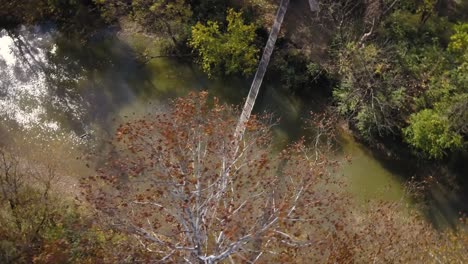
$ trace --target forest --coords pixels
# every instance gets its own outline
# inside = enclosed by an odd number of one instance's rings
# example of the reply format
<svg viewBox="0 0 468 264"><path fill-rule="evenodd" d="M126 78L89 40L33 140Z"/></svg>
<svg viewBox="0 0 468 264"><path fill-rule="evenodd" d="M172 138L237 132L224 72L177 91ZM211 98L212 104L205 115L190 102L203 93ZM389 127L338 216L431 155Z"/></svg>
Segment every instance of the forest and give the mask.
<svg viewBox="0 0 468 264"><path fill-rule="evenodd" d="M468 0L7 0L0 0L0 263L468 263L468 255L468 113Z"/></svg>

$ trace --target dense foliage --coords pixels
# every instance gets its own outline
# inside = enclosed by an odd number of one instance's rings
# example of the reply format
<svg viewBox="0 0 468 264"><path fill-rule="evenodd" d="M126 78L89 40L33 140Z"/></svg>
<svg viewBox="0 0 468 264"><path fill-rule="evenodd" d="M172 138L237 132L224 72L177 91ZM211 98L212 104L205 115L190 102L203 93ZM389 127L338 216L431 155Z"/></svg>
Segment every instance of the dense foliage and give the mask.
<svg viewBox="0 0 468 264"><path fill-rule="evenodd" d="M445 154L444 150L449 150L455 148L460 148L462 145L462 140L461 136L452 130L449 123L449 120L432 109L425 109L415 114L411 115L409 121L410 125L404 129L404 135L407 141L412 145L428 154L432 157L437 158L443 157Z"/></svg>
<svg viewBox="0 0 468 264"><path fill-rule="evenodd" d="M245 24L242 18L242 13L236 12L232 9L229 9L226 19L227 25L225 32L221 31L219 23L212 21L208 21L206 26L198 22L192 29L192 35L189 43L200 55L202 69L210 76L216 72L223 72L227 74L237 73L248 74L253 72L256 68L258 57L258 50L253 44L255 37L255 26L252 24Z"/></svg>
<svg viewBox="0 0 468 264"><path fill-rule="evenodd" d="M468 121L466 113L467 85L466 22L455 17L446 18L447 13L454 15L464 7L453 2L441 1L390 1L391 4L385 7L357 2L351 5L349 1L337 1L342 4L337 9L329 10L322 19L327 20L330 16L339 18L341 22L336 30L334 44L331 48L332 60L327 67L340 81L333 94L340 113L347 117L363 138L371 142L387 137L401 138L417 151L427 158L441 159L454 151L466 149L466 125ZM367 25L364 33L354 31L360 25ZM344 14L339 10L347 8L355 11ZM356 11L357 6L362 8L363 12Z"/></svg>
<svg viewBox="0 0 468 264"><path fill-rule="evenodd" d="M356 43L350 43L339 52L337 65L341 79L339 86L334 90L333 95L337 101L338 111L344 115L350 116L351 122L355 124L360 134L367 139L371 139L376 136L383 136L398 133L398 128L401 127L402 119L399 115L407 106L408 102L404 80L404 75L400 69L394 65L392 56L377 46L371 44L364 47L358 47Z"/></svg>

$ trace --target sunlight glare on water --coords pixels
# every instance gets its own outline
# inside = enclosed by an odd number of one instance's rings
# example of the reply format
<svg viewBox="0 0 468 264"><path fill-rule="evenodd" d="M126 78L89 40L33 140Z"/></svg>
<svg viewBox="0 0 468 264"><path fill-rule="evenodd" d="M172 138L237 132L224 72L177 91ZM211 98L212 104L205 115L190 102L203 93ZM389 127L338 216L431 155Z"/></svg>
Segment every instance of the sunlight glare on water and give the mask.
<svg viewBox="0 0 468 264"><path fill-rule="evenodd" d="M5 30L0 31L0 118L5 122L12 122L16 124L18 128L27 131L34 129L50 136L63 137L64 133L59 133L61 128L59 122L48 116L47 109L47 105L54 103L55 98L51 98L49 88L47 84L48 73L47 69L51 67L48 62L47 53L53 54L57 51L57 47L53 42L52 32L42 32L38 26L32 30L23 27L20 30L10 33ZM71 134L67 135L76 139L76 135ZM5 128L10 130L11 126ZM16 133L16 131L10 131L12 133Z"/></svg>

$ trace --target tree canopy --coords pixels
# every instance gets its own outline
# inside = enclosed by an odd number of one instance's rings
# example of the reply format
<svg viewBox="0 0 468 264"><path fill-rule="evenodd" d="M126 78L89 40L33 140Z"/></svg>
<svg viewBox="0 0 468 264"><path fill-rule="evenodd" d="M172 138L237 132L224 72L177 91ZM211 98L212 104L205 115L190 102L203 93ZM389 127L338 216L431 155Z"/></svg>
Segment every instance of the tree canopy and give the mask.
<svg viewBox="0 0 468 264"><path fill-rule="evenodd" d="M461 147L462 143L462 137L451 129L448 119L440 115L432 109L425 109L411 116L409 121L410 125L404 129L404 134L407 141L413 146L423 151L433 158L440 158L446 155L446 151L456 148Z"/></svg>
<svg viewBox="0 0 468 264"><path fill-rule="evenodd" d="M241 149L232 158L234 131L237 121L232 108L215 102L211 108L208 104L206 92L175 101L169 112L146 117L123 125L117 130L112 152L116 154L109 156L108 165L100 169L98 175L87 180L83 185L86 189L88 200L106 215L111 217L116 227L137 235L145 246L158 252L155 257L176 262L187 260L191 262L216 263L228 258L240 259L255 259L281 248L281 240L293 247L310 242L300 224L295 225L293 221L329 221L332 226L335 220L327 220L324 215L317 215L319 201L333 202L335 195L319 183L326 172L320 161L312 162L307 159L301 142L273 156L268 124L254 118L249 121Z"/></svg>
<svg viewBox="0 0 468 264"><path fill-rule="evenodd" d="M209 21L205 24L199 23L192 27L192 34L189 43L200 55L200 63L204 71L210 76L217 72L223 72L227 74L237 73L248 74L252 73L257 65L259 49L254 44L256 26L252 24L245 24L242 17L242 13L229 9L226 16L227 25L225 30L222 30L223 26L215 21Z"/></svg>

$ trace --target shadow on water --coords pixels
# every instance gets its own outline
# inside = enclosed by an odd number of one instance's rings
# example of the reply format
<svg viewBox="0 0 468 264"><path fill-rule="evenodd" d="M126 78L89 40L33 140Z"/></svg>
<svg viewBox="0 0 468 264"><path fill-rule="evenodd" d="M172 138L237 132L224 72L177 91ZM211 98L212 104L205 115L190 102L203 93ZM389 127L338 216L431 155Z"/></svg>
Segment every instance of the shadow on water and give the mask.
<svg viewBox="0 0 468 264"><path fill-rule="evenodd" d="M142 95L148 94L154 89L154 85L151 81L151 73L140 66L135 56L133 49L113 35L105 31L93 39L85 43L81 43L78 39L56 38L57 51L48 58L54 65L50 70L49 76L58 76L64 74L63 78L50 78L48 86L60 100L66 102L71 99L79 102L84 113L77 121L82 124L98 123L104 127L108 126L109 117L125 105L129 104Z"/></svg>
<svg viewBox="0 0 468 264"><path fill-rule="evenodd" d="M378 163L385 171L389 173L402 184L411 180L413 177L420 181L425 178L430 176L433 180L428 184L428 188L422 192L425 197L425 204L422 210L428 220L438 229L447 227L454 228L458 225L460 214L464 214L468 213L468 183L466 179L468 155L465 153L455 155L447 165L417 159L407 151L398 154L398 158L382 151L373 151L369 149L365 149L366 154L372 160Z"/></svg>
<svg viewBox="0 0 468 264"><path fill-rule="evenodd" d="M444 180L440 183L435 184L430 188L429 197L429 206L425 212L428 218L438 228L442 228L449 227L454 228L459 224L460 214L465 215L468 213L468 183L467 179L468 163L468 153L459 153L450 158L448 165L432 166L429 164L422 164L430 168L428 174L438 179Z"/></svg>

